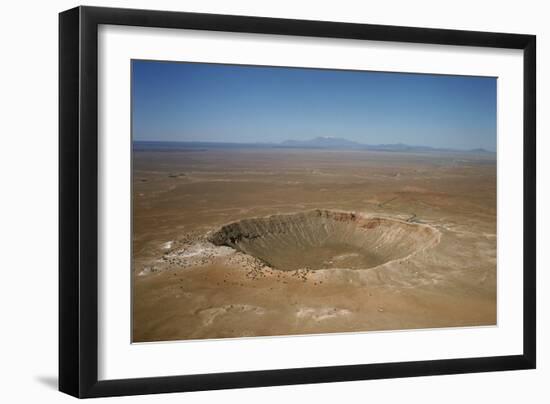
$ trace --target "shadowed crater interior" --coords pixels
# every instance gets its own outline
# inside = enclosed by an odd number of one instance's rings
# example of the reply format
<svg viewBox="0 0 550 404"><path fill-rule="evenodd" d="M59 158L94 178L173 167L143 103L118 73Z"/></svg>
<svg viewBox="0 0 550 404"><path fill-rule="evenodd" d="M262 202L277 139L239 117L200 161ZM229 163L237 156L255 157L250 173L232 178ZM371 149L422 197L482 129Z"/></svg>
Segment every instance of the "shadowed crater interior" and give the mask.
<svg viewBox="0 0 550 404"><path fill-rule="evenodd" d="M257 258L274 268L281 270L345 268L352 269L366 269L405 257L437 242L439 236L437 231L430 226L383 218L366 217L355 213L324 210L315 210L306 212L246 219L223 226L208 237L212 243L219 246L228 246Z"/></svg>

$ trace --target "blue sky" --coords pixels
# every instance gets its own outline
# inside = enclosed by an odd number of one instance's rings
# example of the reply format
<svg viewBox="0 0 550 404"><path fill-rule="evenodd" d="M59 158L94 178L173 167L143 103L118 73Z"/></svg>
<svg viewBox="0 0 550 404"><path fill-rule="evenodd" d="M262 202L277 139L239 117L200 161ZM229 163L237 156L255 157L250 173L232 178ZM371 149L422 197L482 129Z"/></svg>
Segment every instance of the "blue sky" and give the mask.
<svg viewBox="0 0 550 404"><path fill-rule="evenodd" d="M134 140L169 141L264 142L279 142L289 139L304 140L319 136L340 137L367 144L382 144L397 143L461 149L484 148L492 151L496 149L496 78L311 69L145 61L133 60L132 65L132 118Z"/></svg>

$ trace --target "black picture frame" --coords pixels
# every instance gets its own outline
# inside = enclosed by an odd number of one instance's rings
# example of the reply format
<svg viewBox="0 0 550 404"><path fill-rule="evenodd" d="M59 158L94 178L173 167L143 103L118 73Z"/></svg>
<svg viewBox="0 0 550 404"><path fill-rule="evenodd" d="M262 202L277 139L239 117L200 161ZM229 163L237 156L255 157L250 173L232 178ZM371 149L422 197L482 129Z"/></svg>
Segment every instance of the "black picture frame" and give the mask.
<svg viewBox="0 0 550 404"><path fill-rule="evenodd" d="M87 7L78 7L59 14L59 346L59 390L79 398L176 392L389 378L525 369L533 369L536 365L536 97L536 37L532 35L480 32L254 17L142 10ZM325 367L304 368L114 380L98 380L98 92L98 28L100 24L218 31L383 41L518 49L523 50L524 70L523 84L524 194L523 331L523 354L519 355Z"/></svg>

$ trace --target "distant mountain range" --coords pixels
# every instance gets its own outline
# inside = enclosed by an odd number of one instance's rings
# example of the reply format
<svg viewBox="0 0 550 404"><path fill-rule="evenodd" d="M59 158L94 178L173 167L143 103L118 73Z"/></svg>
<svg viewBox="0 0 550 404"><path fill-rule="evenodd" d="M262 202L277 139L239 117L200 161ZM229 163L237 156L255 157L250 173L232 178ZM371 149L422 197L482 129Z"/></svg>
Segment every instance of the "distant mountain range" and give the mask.
<svg viewBox="0 0 550 404"><path fill-rule="evenodd" d="M401 143L391 144L380 144L372 145L360 143L343 138L331 137L317 137L307 140L287 140L280 143L280 147L299 148L315 148L326 149L349 150L365 150L382 151L405 152L422 152L439 151L454 152L491 153L495 153L482 148L466 150L462 150L447 148L437 148L426 146L409 145Z"/></svg>
<svg viewBox="0 0 550 404"><path fill-rule="evenodd" d="M333 137L317 137L307 140L294 140L290 139L279 143L241 143L219 142L208 142L204 141L194 142L134 141L133 146L134 150L149 150L168 151L172 150L197 151L201 149L216 148L290 148L313 149L340 150L362 150L396 152L455 152L485 154L495 154L495 152L480 148L465 150L446 148L436 148L427 146L409 145L400 143L392 144L379 144L373 145L360 143L343 138Z"/></svg>
<svg viewBox="0 0 550 404"><path fill-rule="evenodd" d="M279 145L287 147L308 148L317 148L340 149L362 149L366 146L360 143L342 138L330 137L317 137L312 139L306 140L285 140Z"/></svg>

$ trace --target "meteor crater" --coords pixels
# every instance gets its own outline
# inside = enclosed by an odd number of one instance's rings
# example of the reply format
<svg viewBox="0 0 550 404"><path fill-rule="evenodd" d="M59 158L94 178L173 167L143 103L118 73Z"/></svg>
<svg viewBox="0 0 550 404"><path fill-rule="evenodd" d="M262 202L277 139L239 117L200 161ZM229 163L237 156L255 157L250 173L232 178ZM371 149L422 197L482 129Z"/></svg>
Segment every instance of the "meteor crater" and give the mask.
<svg viewBox="0 0 550 404"><path fill-rule="evenodd" d="M439 240L439 231L427 225L387 218L366 216L358 213L327 210L314 210L304 212L245 219L225 225L209 236L210 242L219 246L228 246L240 252L256 257L271 267L279 270L290 271L301 269L367 269L405 258L419 251L436 244Z"/></svg>

